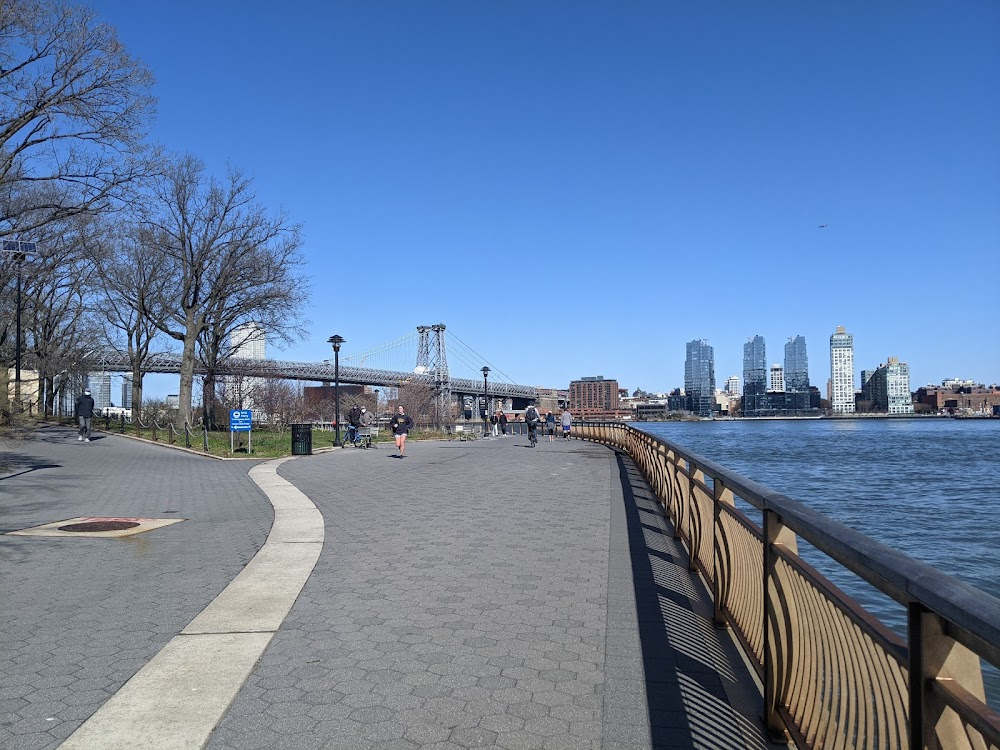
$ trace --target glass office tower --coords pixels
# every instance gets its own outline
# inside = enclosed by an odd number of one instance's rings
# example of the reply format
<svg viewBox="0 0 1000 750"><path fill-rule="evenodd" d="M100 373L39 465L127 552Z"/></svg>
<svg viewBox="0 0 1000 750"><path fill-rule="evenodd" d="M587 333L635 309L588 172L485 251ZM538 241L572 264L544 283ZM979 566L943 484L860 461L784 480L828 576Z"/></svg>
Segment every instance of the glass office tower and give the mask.
<svg viewBox="0 0 1000 750"><path fill-rule="evenodd" d="M744 381L742 409L744 416L753 416L767 408L767 401L766 394L768 382L768 368L766 362L765 342L763 336L757 335L747 340L744 346L744 358L743 375Z"/></svg>
<svg viewBox="0 0 1000 750"><path fill-rule="evenodd" d="M700 416L712 417L715 400L714 350L706 340L695 340L687 343L686 348L685 377L685 393L689 410Z"/></svg>

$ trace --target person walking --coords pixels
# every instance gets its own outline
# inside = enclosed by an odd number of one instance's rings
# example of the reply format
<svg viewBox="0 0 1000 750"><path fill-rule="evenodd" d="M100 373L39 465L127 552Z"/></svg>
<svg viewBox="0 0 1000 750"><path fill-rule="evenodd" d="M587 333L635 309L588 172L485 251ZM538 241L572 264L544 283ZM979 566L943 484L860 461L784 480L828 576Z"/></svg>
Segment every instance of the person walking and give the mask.
<svg viewBox="0 0 1000 750"><path fill-rule="evenodd" d="M356 403L350 410L348 414L348 441L356 445L359 441L358 431L361 423L360 420L362 410Z"/></svg>
<svg viewBox="0 0 1000 750"><path fill-rule="evenodd" d="M397 412L390 421L389 425L393 432L395 439L395 443L399 451L398 457L403 459L405 451L405 444L408 432L414 425L412 418L406 414L404 407L399 405Z"/></svg>
<svg viewBox="0 0 1000 750"><path fill-rule="evenodd" d="M555 417L551 411L546 413L545 422L545 427L549 442L554 442L554 438L556 421Z"/></svg>
<svg viewBox="0 0 1000 750"><path fill-rule="evenodd" d="M90 442L91 429L95 403L93 398L89 389L85 389L81 395L76 399L75 406L75 412L78 420L79 428L78 441Z"/></svg>
<svg viewBox="0 0 1000 750"><path fill-rule="evenodd" d="M499 415L495 414L490 417L490 422L492 426L491 429L493 436L496 437L499 435L499 421L498 416Z"/></svg>
<svg viewBox="0 0 1000 750"><path fill-rule="evenodd" d="M561 416L561 420L564 440L569 438L572 420L572 414L565 408Z"/></svg>
<svg viewBox="0 0 1000 750"><path fill-rule="evenodd" d="M498 412L498 419L501 431L502 431L502 436L507 436L507 426L508 420L505 413L502 410Z"/></svg>

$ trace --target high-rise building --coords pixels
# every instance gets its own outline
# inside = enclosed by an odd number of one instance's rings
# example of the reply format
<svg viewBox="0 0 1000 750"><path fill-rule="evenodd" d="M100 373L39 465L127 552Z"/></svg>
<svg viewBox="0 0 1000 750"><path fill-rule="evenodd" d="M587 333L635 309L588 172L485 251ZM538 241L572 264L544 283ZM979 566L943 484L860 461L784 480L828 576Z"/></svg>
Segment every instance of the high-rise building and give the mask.
<svg viewBox="0 0 1000 750"><path fill-rule="evenodd" d="M112 406L111 395L111 373L103 372L101 373L89 373L87 378L88 386L91 390L91 394L94 400L94 409L104 409Z"/></svg>
<svg viewBox="0 0 1000 750"><path fill-rule="evenodd" d="M699 415L708 417L712 416L715 403L715 393L714 350L706 340L695 340L687 343L686 348L685 375L685 394L687 398L689 410Z"/></svg>
<svg viewBox="0 0 1000 750"><path fill-rule="evenodd" d="M784 372L782 365L777 362L770 367L769 391L774 392L782 393L786 391Z"/></svg>
<svg viewBox="0 0 1000 750"><path fill-rule="evenodd" d="M133 377L129 374L123 375L122 383L121 404L122 408L128 409L132 409L132 393Z"/></svg>
<svg viewBox="0 0 1000 750"><path fill-rule="evenodd" d="M234 360L262 360L266 358L266 339L264 329L255 322L236 327L230 334L229 340L230 348L230 358ZM254 397L266 384L266 379L258 377L232 375L225 377L225 394L230 408L251 409L255 421L265 421L266 415L254 404Z"/></svg>
<svg viewBox="0 0 1000 750"><path fill-rule="evenodd" d="M853 345L853 335L846 332L844 326L837 326L836 331L830 339L831 381L831 409L834 414L850 414L855 412L854 356Z"/></svg>
<svg viewBox="0 0 1000 750"><path fill-rule="evenodd" d="M235 328L230 334L230 341L231 357L255 360L262 360L266 358L266 339L264 329L257 323L250 323Z"/></svg>
<svg viewBox="0 0 1000 750"><path fill-rule="evenodd" d="M611 379L606 379L602 376L591 376L572 381L569 388L569 409L574 417L584 418L613 418L618 415L619 407L619 389L617 380Z"/></svg>
<svg viewBox="0 0 1000 750"><path fill-rule="evenodd" d="M755 416L759 412L766 410L767 406L766 392L767 388L767 378L766 351L764 338L760 334L748 339L744 345L743 364L743 403L742 408L744 416Z"/></svg>
<svg viewBox="0 0 1000 750"><path fill-rule="evenodd" d="M867 378L863 385L864 397L872 402L875 411L891 414L904 414L913 413L913 399L910 391L909 368L906 363L901 363L897 357L889 357L887 364L881 364L875 371L865 371Z"/></svg>
<svg viewBox="0 0 1000 750"><path fill-rule="evenodd" d="M740 396L740 383L738 375L730 375L726 382L725 391L729 396Z"/></svg>
<svg viewBox="0 0 1000 750"><path fill-rule="evenodd" d="M809 391L810 384L808 370L808 360L805 340L803 336L798 335L789 338L785 345L784 356L784 368L785 390L789 392L805 393Z"/></svg>

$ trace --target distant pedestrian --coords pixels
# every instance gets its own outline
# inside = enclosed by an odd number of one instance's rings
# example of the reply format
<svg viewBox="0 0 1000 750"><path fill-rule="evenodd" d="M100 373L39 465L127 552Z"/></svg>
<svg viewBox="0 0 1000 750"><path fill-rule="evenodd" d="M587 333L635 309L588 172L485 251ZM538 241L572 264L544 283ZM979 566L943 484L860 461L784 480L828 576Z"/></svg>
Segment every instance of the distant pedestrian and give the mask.
<svg viewBox="0 0 1000 750"><path fill-rule="evenodd" d="M561 415L561 419L564 439L568 438L570 434L572 419L572 415L566 408Z"/></svg>
<svg viewBox="0 0 1000 750"><path fill-rule="evenodd" d="M549 442L554 442L554 438L556 421L555 417L551 411L546 413L545 422L545 427Z"/></svg>
<svg viewBox="0 0 1000 750"><path fill-rule="evenodd" d="M359 440L358 431L361 423L360 419L362 411L359 405L355 404L350 410L348 414L348 441L356 444Z"/></svg>
<svg viewBox="0 0 1000 750"><path fill-rule="evenodd" d="M508 420L505 413L501 410L498 414L498 420L503 437L507 435L507 426Z"/></svg>
<svg viewBox="0 0 1000 750"><path fill-rule="evenodd" d="M497 414L495 414L490 417L491 430L494 437L497 437L499 433L499 420Z"/></svg>
<svg viewBox="0 0 1000 750"><path fill-rule="evenodd" d="M90 442L91 431L95 402L89 389L85 389L81 395L76 399L75 406L75 411L79 426L78 441Z"/></svg>
<svg viewBox="0 0 1000 750"><path fill-rule="evenodd" d="M404 408L401 404L398 408L398 412L390 421L389 425L395 437L395 442L399 452L398 457L403 459L405 451L405 444L408 432L414 425L412 418L405 414Z"/></svg>

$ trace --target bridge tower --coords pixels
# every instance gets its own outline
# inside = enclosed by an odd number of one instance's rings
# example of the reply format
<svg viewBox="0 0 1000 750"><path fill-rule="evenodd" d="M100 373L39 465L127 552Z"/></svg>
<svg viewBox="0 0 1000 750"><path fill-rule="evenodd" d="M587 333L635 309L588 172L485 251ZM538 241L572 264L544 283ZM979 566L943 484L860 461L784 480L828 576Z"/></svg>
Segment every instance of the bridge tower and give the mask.
<svg viewBox="0 0 1000 750"><path fill-rule="evenodd" d="M439 421L442 426L450 422L451 392L450 374L447 361L445 338L446 325L442 323L430 326L435 336L434 362L435 384L437 395Z"/></svg>
<svg viewBox="0 0 1000 750"><path fill-rule="evenodd" d="M426 372L430 367L430 338L431 326L417 326L419 337L417 357L415 371L419 373Z"/></svg>

